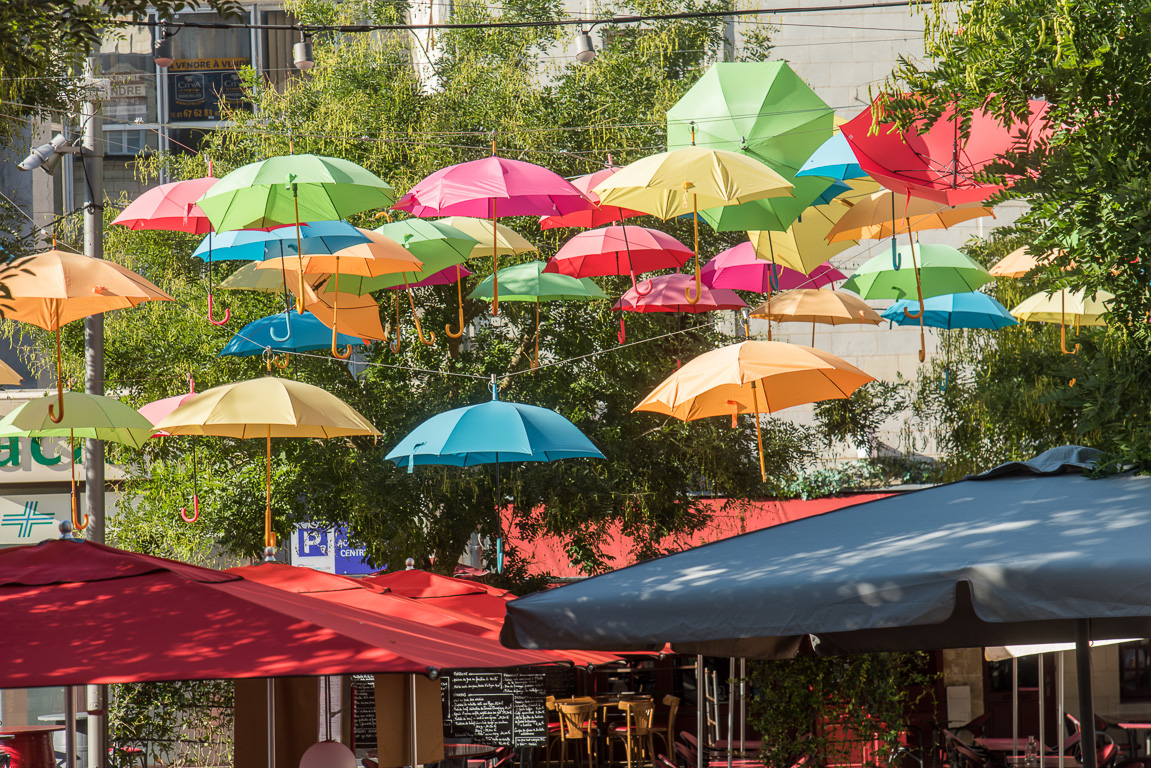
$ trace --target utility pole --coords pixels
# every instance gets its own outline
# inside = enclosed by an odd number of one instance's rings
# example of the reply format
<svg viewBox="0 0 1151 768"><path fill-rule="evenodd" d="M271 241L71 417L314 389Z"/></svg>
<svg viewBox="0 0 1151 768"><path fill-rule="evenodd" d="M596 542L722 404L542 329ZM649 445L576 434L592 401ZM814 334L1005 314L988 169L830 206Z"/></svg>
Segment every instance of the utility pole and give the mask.
<svg viewBox="0 0 1151 768"><path fill-rule="evenodd" d="M104 149L101 104L102 95L96 85L99 72L98 46L94 46L86 61L85 76L88 93L82 111L83 133L81 159L84 180L85 210L85 255L103 260ZM105 456L103 440L88 439L85 445L85 499L88 518L87 539L101 544L105 543ZM103 768L108 764L107 739L107 686L93 685L87 688L88 767ZM85 318L85 393L104 396L104 328L103 315L98 313Z"/></svg>

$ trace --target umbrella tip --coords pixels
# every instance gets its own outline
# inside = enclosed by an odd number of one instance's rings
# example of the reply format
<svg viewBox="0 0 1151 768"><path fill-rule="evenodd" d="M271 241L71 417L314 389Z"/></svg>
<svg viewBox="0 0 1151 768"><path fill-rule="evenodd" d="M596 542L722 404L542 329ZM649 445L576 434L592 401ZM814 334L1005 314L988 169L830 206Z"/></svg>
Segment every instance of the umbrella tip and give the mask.
<svg viewBox="0 0 1151 768"><path fill-rule="evenodd" d="M405 561L405 570L415 570L415 561L413 557L408 557Z"/></svg>
<svg viewBox="0 0 1151 768"><path fill-rule="evenodd" d="M61 534L60 539L65 540L77 540L73 534L74 528L72 522L69 520L65 520L58 525Z"/></svg>
<svg viewBox="0 0 1151 768"><path fill-rule="evenodd" d="M490 383L490 388L492 395L492 400L494 401L498 400L498 387L495 374L491 374Z"/></svg>

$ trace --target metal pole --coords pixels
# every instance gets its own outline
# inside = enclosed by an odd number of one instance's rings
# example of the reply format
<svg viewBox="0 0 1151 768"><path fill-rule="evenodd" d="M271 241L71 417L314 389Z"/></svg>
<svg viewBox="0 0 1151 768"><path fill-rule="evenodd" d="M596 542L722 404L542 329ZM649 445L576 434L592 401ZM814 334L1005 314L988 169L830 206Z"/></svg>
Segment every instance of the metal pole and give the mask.
<svg viewBox="0 0 1151 768"><path fill-rule="evenodd" d="M82 109L83 132L81 160L84 180L85 212L85 254L92 258L103 259L104 149L100 94L95 92L94 82L99 73L98 46L94 46L86 62L86 75L89 97ZM101 544L105 543L105 475L104 445L101 440L87 440L85 455L85 486L84 493L89 523L86 531L88 540ZM107 686L87 686L88 765L92 768L103 768L108 762ZM85 390L87 394L104 395L104 326L102 313L85 318Z"/></svg>
<svg viewBox="0 0 1151 768"><path fill-rule="evenodd" d="M275 702L274 697L275 693L274 678L269 677L266 684L267 714L267 726L266 730L267 744L267 764L268 768L275 768L276 764L275 723Z"/></svg>
<svg viewBox="0 0 1151 768"><path fill-rule="evenodd" d="M1018 671L1018 658L1012 656L1012 755L1019 755L1019 725L1018 694L1019 690Z"/></svg>
<svg viewBox="0 0 1151 768"><path fill-rule="evenodd" d="M729 661L728 704L727 754L727 764L728 768L732 768L734 744L734 722L735 692L734 681L736 670L736 659L732 656Z"/></svg>
<svg viewBox="0 0 1151 768"><path fill-rule="evenodd" d="M1097 768L1095 729L1095 719L1092 696L1092 677L1090 647L1090 628L1088 619L1078 619L1075 627L1077 675L1081 730L1081 760L1082 768Z"/></svg>
<svg viewBox="0 0 1151 768"><path fill-rule="evenodd" d="M416 768L418 761L418 752L417 748L418 740L417 713L416 696L417 696L416 681L416 677L414 673L409 675L410 685L410 762L411 768Z"/></svg>
<svg viewBox="0 0 1151 768"><path fill-rule="evenodd" d="M1044 654L1040 653L1038 656L1038 689L1039 722L1038 729L1039 752L1041 764L1045 767L1046 744L1045 739L1045 695L1044 672Z"/></svg>
<svg viewBox="0 0 1151 768"><path fill-rule="evenodd" d="M696 666L697 690L697 768L703 768L704 764L703 754L707 743L707 737L705 731L705 718L704 709L706 705L706 676L704 668L702 655L697 655Z"/></svg>
<svg viewBox="0 0 1151 768"><path fill-rule="evenodd" d="M76 725L75 689L72 685L65 688L66 701L65 706L65 764L66 768L76 768L77 764Z"/></svg>
<svg viewBox="0 0 1151 768"><path fill-rule="evenodd" d="M1056 671L1057 719L1057 730L1058 768L1064 768L1064 753L1063 744L1065 731L1064 726L1064 662L1065 652L1059 651L1056 657Z"/></svg>
<svg viewBox="0 0 1151 768"><path fill-rule="evenodd" d="M747 660L741 657L740 662L740 749L741 757L746 751L746 724L747 720L746 707L746 681L747 673L746 666Z"/></svg>

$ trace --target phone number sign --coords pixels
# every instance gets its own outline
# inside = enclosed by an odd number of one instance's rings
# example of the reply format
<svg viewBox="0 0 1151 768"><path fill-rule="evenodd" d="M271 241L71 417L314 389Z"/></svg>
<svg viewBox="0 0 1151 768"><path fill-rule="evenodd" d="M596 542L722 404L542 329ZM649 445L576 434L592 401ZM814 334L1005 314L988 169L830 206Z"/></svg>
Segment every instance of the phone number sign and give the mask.
<svg viewBox="0 0 1151 768"><path fill-rule="evenodd" d="M246 59L195 59L175 61L169 69L167 80L168 88L168 120L172 122L186 122L210 120L220 120L222 107L237 108L251 108L243 89L243 82L238 69L251 63Z"/></svg>

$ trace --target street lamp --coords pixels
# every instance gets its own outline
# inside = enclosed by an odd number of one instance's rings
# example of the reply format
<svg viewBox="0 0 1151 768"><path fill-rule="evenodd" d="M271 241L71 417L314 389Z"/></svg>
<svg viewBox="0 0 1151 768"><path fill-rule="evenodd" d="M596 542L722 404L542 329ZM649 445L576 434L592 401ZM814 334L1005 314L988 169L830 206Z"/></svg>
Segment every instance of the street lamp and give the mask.
<svg viewBox="0 0 1151 768"><path fill-rule="evenodd" d="M75 152L77 148L68 146L69 140L62 134L57 134L51 141L33 148L25 159L16 165L21 171L29 171L39 167L51 176L61 159L61 154L71 150Z"/></svg>
<svg viewBox="0 0 1151 768"><path fill-rule="evenodd" d="M159 30L160 34L154 42L153 58L156 65L162 68L169 68L174 62L171 38L177 33L169 31L166 25L162 25Z"/></svg>
<svg viewBox="0 0 1151 768"><path fill-rule="evenodd" d="M597 54L592 40L589 33L591 28L586 31L581 28L576 37L576 51L575 58L582 63L589 63L595 60Z"/></svg>
<svg viewBox="0 0 1151 768"><path fill-rule="evenodd" d="M307 71L314 67L314 63L312 45L310 39L301 31L301 41L293 45L293 58L295 67L301 71Z"/></svg>

